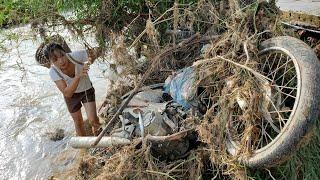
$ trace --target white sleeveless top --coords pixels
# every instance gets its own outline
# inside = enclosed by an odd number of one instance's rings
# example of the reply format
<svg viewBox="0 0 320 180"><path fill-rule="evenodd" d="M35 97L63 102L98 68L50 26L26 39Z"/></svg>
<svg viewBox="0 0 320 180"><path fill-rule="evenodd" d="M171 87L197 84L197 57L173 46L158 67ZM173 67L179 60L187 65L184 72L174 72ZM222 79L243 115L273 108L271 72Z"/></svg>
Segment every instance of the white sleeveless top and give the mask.
<svg viewBox="0 0 320 180"><path fill-rule="evenodd" d="M71 62L75 65L75 73L79 72L82 68L83 67L83 63L88 61L88 55L85 49L80 51L76 51L69 53L66 54L66 55ZM53 81L64 80L68 86L71 84L74 78L72 78L65 74L58 68L53 65L52 65L49 73L52 80ZM75 93L79 93L87 90L91 88L92 86L92 84L89 78L89 76L84 76L80 77L80 80L76 90ZM71 55L71 59L70 57Z"/></svg>

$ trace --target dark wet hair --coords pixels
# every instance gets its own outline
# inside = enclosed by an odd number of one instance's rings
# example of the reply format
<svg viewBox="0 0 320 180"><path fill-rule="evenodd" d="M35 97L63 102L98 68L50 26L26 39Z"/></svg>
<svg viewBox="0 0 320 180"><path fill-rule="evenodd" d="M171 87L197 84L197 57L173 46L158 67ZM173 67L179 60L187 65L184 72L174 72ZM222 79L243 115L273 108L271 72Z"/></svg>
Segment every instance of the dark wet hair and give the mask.
<svg viewBox="0 0 320 180"><path fill-rule="evenodd" d="M54 51L57 50L61 51L65 53L65 51L62 46L56 43L50 43L48 44L47 44L44 50L44 54L47 59L50 59L50 57L54 57L55 55L54 56Z"/></svg>

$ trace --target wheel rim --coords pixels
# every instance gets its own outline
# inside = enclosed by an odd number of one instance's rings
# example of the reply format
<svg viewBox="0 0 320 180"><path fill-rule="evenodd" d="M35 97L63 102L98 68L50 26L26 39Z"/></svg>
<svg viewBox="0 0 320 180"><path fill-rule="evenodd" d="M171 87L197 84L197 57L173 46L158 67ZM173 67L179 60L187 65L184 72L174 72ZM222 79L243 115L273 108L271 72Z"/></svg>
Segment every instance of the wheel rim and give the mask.
<svg viewBox="0 0 320 180"><path fill-rule="evenodd" d="M254 129L251 129L257 138L250 139L251 143L249 143L252 154L260 153L266 150L275 143L276 143L279 137L284 133L291 122L299 100L300 96L301 81L300 78L300 70L297 62L293 55L288 51L280 47L274 47L265 49L259 53L259 66L260 72L270 80L261 82L262 86L264 100L261 103L261 107L262 115ZM244 130L246 126L245 122L236 117L241 115L243 107L243 103L241 103L241 99L237 99L237 104L234 108L231 114L230 122L227 126L227 131L228 139L227 146L230 153L234 155L237 154L240 149L240 140L242 140L245 134Z"/></svg>

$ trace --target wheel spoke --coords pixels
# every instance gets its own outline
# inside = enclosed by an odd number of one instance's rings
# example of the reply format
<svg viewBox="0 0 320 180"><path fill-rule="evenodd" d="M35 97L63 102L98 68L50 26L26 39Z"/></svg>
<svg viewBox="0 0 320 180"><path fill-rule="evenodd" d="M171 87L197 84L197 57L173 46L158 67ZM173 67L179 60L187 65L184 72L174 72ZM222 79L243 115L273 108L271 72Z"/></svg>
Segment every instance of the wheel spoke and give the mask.
<svg viewBox="0 0 320 180"><path fill-rule="evenodd" d="M284 70L284 72L286 72L288 63L287 63L289 59L289 55L286 60L286 61L285 65L286 63ZM283 78L281 84L282 87L285 79L286 78Z"/></svg>
<svg viewBox="0 0 320 180"><path fill-rule="evenodd" d="M288 98L289 97L291 96L286 96L282 102L281 102L280 106L281 106L285 103ZM291 90L289 94L290 94L295 91L293 90Z"/></svg>
<svg viewBox="0 0 320 180"><path fill-rule="evenodd" d="M231 120L232 136L237 142L240 147L241 140L247 139L245 131L248 127L253 125L257 130L255 134L251 134L251 140L246 140L248 144L251 142L252 149L258 151L265 147L275 139L283 130L289 121L294 110L293 111L294 104L297 98L297 94L299 86L298 75L296 71L296 66L295 59L290 57L285 51L272 49L269 51L265 51L256 67L260 68L259 73L263 74L268 80L262 80L257 77L258 81L255 81L261 89L264 95L259 100L259 111L254 118L256 118L256 124L252 124L252 121L248 121L242 120L245 111L238 109L240 107L235 107L232 117L230 115Z"/></svg>
<svg viewBox="0 0 320 180"><path fill-rule="evenodd" d="M295 99L295 96L291 95L291 93L295 91L294 90L293 88L289 93L290 94L285 93L280 90L276 91L278 92L274 94L274 97L280 94L283 94L287 96L285 98L282 102L282 103L286 101L285 100L289 97L291 97Z"/></svg>
<svg viewBox="0 0 320 180"><path fill-rule="evenodd" d="M272 78L273 82L274 81L274 77L275 78L278 71L280 62L282 58L282 54L281 53L280 57L279 61L278 61L276 70Z"/></svg>
<svg viewBox="0 0 320 180"><path fill-rule="evenodd" d="M288 70L284 72L281 76L274 81L275 82L276 82L281 78L284 76L285 76L286 73L295 68L294 66L292 67Z"/></svg>
<svg viewBox="0 0 320 180"><path fill-rule="evenodd" d="M284 85L285 87L292 82L292 79L293 81L296 77L296 75L295 75Z"/></svg>
<svg viewBox="0 0 320 180"><path fill-rule="evenodd" d="M297 88L293 87L282 86L274 85L269 85L275 87L276 87L280 89L288 89L297 90Z"/></svg>
<svg viewBox="0 0 320 180"><path fill-rule="evenodd" d="M277 58L278 53L275 53L275 55L273 59L273 61L271 65L270 70L272 68ZM278 62L279 64L279 61Z"/></svg>
<svg viewBox="0 0 320 180"><path fill-rule="evenodd" d="M267 122L267 125L266 123L265 127L262 128L263 134L264 139L265 139L267 144L269 144L267 134L266 129L269 122ZM263 148L263 143L262 146ZM262 124L263 126L263 123Z"/></svg>
<svg viewBox="0 0 320 180"><path fill-rule="evenodd" d="M281 121L282 122L284 126L285 124L288 119L276 118L274 119L278 120L279 123L281 127L282 127Z"/></svg>
<svg viewBox="0 0 320 180"><path fill-rule="evenodd" d="M267 138L268 136L271 141L270 142L274 139L269 135L270 134L266 132Z"/></svg>
<svg viewBox="0 0 320 180"><path fill-rule="evenodd" d="M282 110L280 111L270 111L269 113L273 114L274 113L279 113L288 112L292 112L292 110Z"/></svg>
<svg viewBox="0 0 320 180"><path fill-rule="evenodd" d="M268 76L273 74L274 73L275 73L284 66L285 66L290 62L292 61L286 61L286 63L285 63L280 66L279 66L273 71L266 76ZM279 64L278 63L278 65L279 65Z"/></svg>
<svg viewBox="0 0 320 180"><path fill-rule="evenodd" d="M270 67L269 62L269 60L268 59L273 55L271 54L267 57L266 57L262 70L266 69L265 68L266 63L268 63L268 67Z"/></svg>
<svg viewBox="0 0 320 180"><path fill-rule="evenodd" d="M280 92L282 94L286 95L288 97L294 98L295 100L296 97L292 95L291 94L294 90L293 89L290 93L290 94L288 94L281 91L277 91Z"/></svg>

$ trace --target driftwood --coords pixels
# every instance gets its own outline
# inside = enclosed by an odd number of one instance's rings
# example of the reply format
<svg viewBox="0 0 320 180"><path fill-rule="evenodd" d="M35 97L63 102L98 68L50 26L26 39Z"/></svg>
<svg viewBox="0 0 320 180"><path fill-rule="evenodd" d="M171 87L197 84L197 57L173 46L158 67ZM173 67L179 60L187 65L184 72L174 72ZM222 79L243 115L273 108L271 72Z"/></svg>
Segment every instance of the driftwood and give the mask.
<svg viewBox="0 0 320 180"><path fill-rule="evenodd" d="M152 64L151 65L143 76L139 83L137 84L131 93L125 101L112 118L108 123L101 133L99 135L95 141L91 146L94 147L98 144L101 139L108 131L108 134L115 123L118 118L118 117L122 112L136 93L140 91L139 90L143 85L145 81L151 74L158 65L160 61L161 60L165 59L166 56L180 50L181 49L192 45L196 43L207 41L211 40L216 39L221 36L207 36L200 38L200 34L196 34L176 45L168 48L164 50L152 60Z"/></svg>

